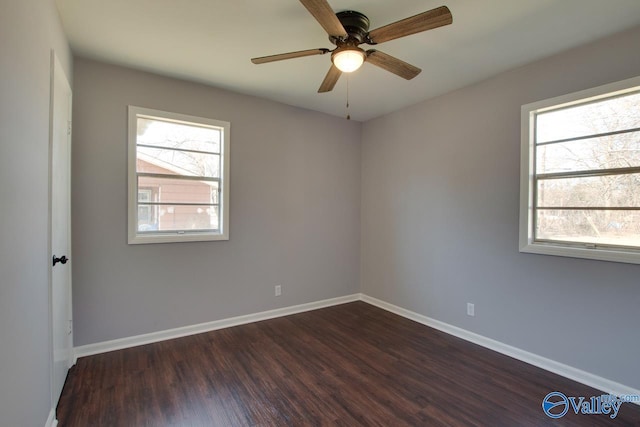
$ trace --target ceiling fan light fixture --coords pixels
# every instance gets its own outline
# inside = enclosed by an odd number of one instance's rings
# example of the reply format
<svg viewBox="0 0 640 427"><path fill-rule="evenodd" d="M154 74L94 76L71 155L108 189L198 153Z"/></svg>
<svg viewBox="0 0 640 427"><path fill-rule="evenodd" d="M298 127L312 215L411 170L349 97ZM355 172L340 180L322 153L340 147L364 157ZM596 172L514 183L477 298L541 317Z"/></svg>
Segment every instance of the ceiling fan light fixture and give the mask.
<svg viewBox="0 0 640 427"><path fill-rule="evenodd" d="M359 48L347 48L343 49L337 49L332 55L332 62L339 70L345 73L349 73L358 70L364 62L365 58L365 52Z"/></svg>

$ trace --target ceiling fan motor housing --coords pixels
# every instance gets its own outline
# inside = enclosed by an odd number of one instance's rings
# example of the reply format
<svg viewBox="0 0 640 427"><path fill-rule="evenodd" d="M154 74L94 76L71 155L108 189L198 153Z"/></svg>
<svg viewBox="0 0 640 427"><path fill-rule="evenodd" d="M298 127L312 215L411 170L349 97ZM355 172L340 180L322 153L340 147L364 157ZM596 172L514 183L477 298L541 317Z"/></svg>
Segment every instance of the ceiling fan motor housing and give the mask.
<svg viewBox="0 0 640 427"><path fill-rule="evenodd" d="M342 24L348 35L347 40L342 40L341 38L333 36L328 36L331 43L338 46L342 44L354 44L356 45L367 41L370 23L368 17L361 13L356 11L343 11L336 13L336 15L340 22Z"/></svg>

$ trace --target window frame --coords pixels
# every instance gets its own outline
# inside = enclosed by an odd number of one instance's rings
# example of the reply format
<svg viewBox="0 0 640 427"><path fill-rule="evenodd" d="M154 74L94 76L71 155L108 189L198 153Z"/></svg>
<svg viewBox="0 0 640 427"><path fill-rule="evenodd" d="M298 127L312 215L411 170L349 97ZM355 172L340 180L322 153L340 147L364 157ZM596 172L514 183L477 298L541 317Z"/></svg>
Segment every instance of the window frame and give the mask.
<svg viewBox="0 0 640 427"><path fill-rule="evenodd" d="M545 241L535 240L535 199L536 195L535 184L536 165L535 158L536 149L535 128L535 115L541 112L579 105L598 100L640 91L640 76L540 101L521 106L521 155L519 241L519 252L618 262L640 264L640 248L573 242Z"/></svg>
<svg viewBox="0 0 640 427"><path fill-rule="evenodd" d="M230 172L230 123L224 121L129 105L128 110L128 207L128 244L147 244L229 240L229 204ZM186 231L182 230L150 233L139 233L137 228L138 214L137 143L137 121L139 117L155 119L178 123L220 128L222 132L222 139L220 143L220 154L219 203L219 230L215 231L205 230Z"/></svg>

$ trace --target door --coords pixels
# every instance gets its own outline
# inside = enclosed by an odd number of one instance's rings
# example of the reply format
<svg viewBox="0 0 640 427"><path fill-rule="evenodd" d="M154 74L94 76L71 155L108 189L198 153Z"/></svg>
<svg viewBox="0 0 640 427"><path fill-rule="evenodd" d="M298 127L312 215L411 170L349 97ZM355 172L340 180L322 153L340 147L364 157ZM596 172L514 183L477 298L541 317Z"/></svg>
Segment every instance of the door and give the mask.
<svg viewBox="0 0 640 427"><path fill-rule="evenodd" d="M67 79L56 55L52 51L51 70L50 138L50 205L51 283L50 292L52 340L52 405L56 406L68 371L72 363L71 285L70 202L71 107L71 90Z"/></svg>

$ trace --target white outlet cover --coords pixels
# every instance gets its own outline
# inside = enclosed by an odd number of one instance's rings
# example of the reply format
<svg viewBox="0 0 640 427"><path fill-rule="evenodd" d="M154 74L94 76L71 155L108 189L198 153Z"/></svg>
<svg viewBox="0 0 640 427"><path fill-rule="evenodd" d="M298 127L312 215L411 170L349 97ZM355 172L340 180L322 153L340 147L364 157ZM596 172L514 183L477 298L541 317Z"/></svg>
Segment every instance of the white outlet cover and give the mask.
<svg viewBox="0 0 640 427"><path fill-rule="evenodd" d="M471 316L475 316L475 307L473 303L467 303L467 315Z"/></svg>

